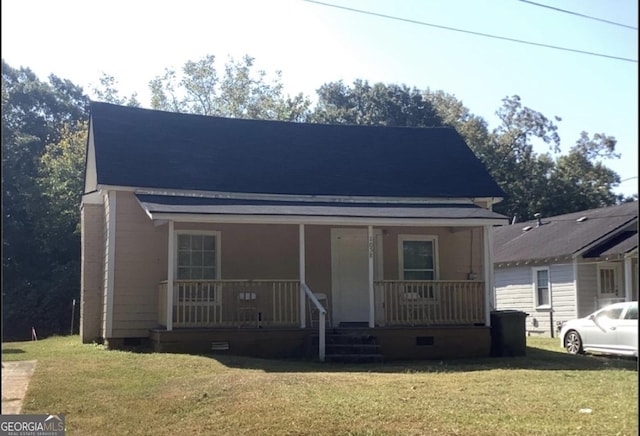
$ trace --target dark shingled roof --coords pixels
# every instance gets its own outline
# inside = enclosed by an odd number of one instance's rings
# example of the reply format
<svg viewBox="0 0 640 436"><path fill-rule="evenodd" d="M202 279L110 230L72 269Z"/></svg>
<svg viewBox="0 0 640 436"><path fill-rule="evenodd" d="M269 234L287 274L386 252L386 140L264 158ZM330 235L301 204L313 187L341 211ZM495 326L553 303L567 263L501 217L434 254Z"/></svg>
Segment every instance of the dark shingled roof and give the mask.
<svg viewBox="0 0 640 436"><path fill-rule="evenodd" d="M268 194L436 198L455 198L504 197L504 193L454 128L408 128L332 125L234 119L165 112L93 102L91 106L91 129L95 146L97 184L130 187Z"/></svg>
<svg viewBox="0 0 640 436"><path fill-rule="evenodd" d="M638 201L609 207L589 210L542 219L543 226L537 227L537 220L494 228L494 262L500 263L556 257L572 255L587 249L585 256L595 256L607 254L624 254L637 247ZM587 217L580 222L576 221L582 217ZM523 231L527 227L532 227L527 231Z"/></svg>

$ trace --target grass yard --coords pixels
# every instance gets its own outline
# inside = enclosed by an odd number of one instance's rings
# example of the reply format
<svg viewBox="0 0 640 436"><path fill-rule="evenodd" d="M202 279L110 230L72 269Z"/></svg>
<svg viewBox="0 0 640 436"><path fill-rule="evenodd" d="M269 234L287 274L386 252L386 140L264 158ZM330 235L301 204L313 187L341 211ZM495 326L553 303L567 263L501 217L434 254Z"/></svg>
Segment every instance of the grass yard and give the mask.
<svg viewBox="0 0 640 436"><path fill-rule="evenodd" d="M69 434L77 435L458 435L638 435L638 368L636 359L569 355L560 348L557 339L528 338L527 355L523 357L353 365L324 364L316 362L278 361L218 355L204 356L109 351L98 345L81 344L78 336L51 338L34 342L3 343L2 360L38 360L23 407L23 414L65 414Z"/></svg>

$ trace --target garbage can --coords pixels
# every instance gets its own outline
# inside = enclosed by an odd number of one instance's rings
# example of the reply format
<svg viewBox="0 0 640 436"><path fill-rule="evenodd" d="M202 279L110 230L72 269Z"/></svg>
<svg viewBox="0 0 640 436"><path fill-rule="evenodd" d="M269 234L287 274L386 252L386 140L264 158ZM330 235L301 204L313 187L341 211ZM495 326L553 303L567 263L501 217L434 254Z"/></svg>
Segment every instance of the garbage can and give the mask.
<svg viewBox="0 0 640 436"><path fill-rule="evenodd" d="M526 354L526 332L525 323L526 317L530 314L517 310L499 310L490 312L491 332L491 356L501 357L510 356L522 356Z"/></svg>

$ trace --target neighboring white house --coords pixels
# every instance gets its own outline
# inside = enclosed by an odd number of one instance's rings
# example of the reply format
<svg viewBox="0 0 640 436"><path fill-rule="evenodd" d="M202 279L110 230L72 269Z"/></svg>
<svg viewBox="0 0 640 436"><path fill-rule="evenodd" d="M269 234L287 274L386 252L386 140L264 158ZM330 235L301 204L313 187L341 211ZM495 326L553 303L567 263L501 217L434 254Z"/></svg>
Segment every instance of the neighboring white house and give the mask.
<svg viewBox="0 0 640 436"><path fill-rule="evenodd" d="M494 228L496 308L500 310L520 310L527 313L526 330L529 335L555 336L559 323L571 319L585 316L597 309L614 302L638 300L638 201L609 207L589 210L546 218Z"/></svg>

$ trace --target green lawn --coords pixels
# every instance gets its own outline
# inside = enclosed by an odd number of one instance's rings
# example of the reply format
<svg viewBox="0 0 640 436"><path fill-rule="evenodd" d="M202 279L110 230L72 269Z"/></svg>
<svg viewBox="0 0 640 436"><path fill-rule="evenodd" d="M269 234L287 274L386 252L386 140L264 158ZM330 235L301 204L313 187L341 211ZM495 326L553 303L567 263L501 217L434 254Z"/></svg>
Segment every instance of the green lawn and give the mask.
<svg viewBox="0 0 640 436"><path fill-rule="evenodd" d="M38 360L23 408L25 414L64 414L71 435L243 435L634 435L638 434L638 382L637 359L569 355L560 348L557 339L528 338L527 355L523 357L353 365L324 364L316 362L277 361L227 356L199 356L108 351L97 345L82 345L78 336L51 338L34 342L4 343L2 360ZM591 409L591 413L581 413L581 409Z"/></svg>

